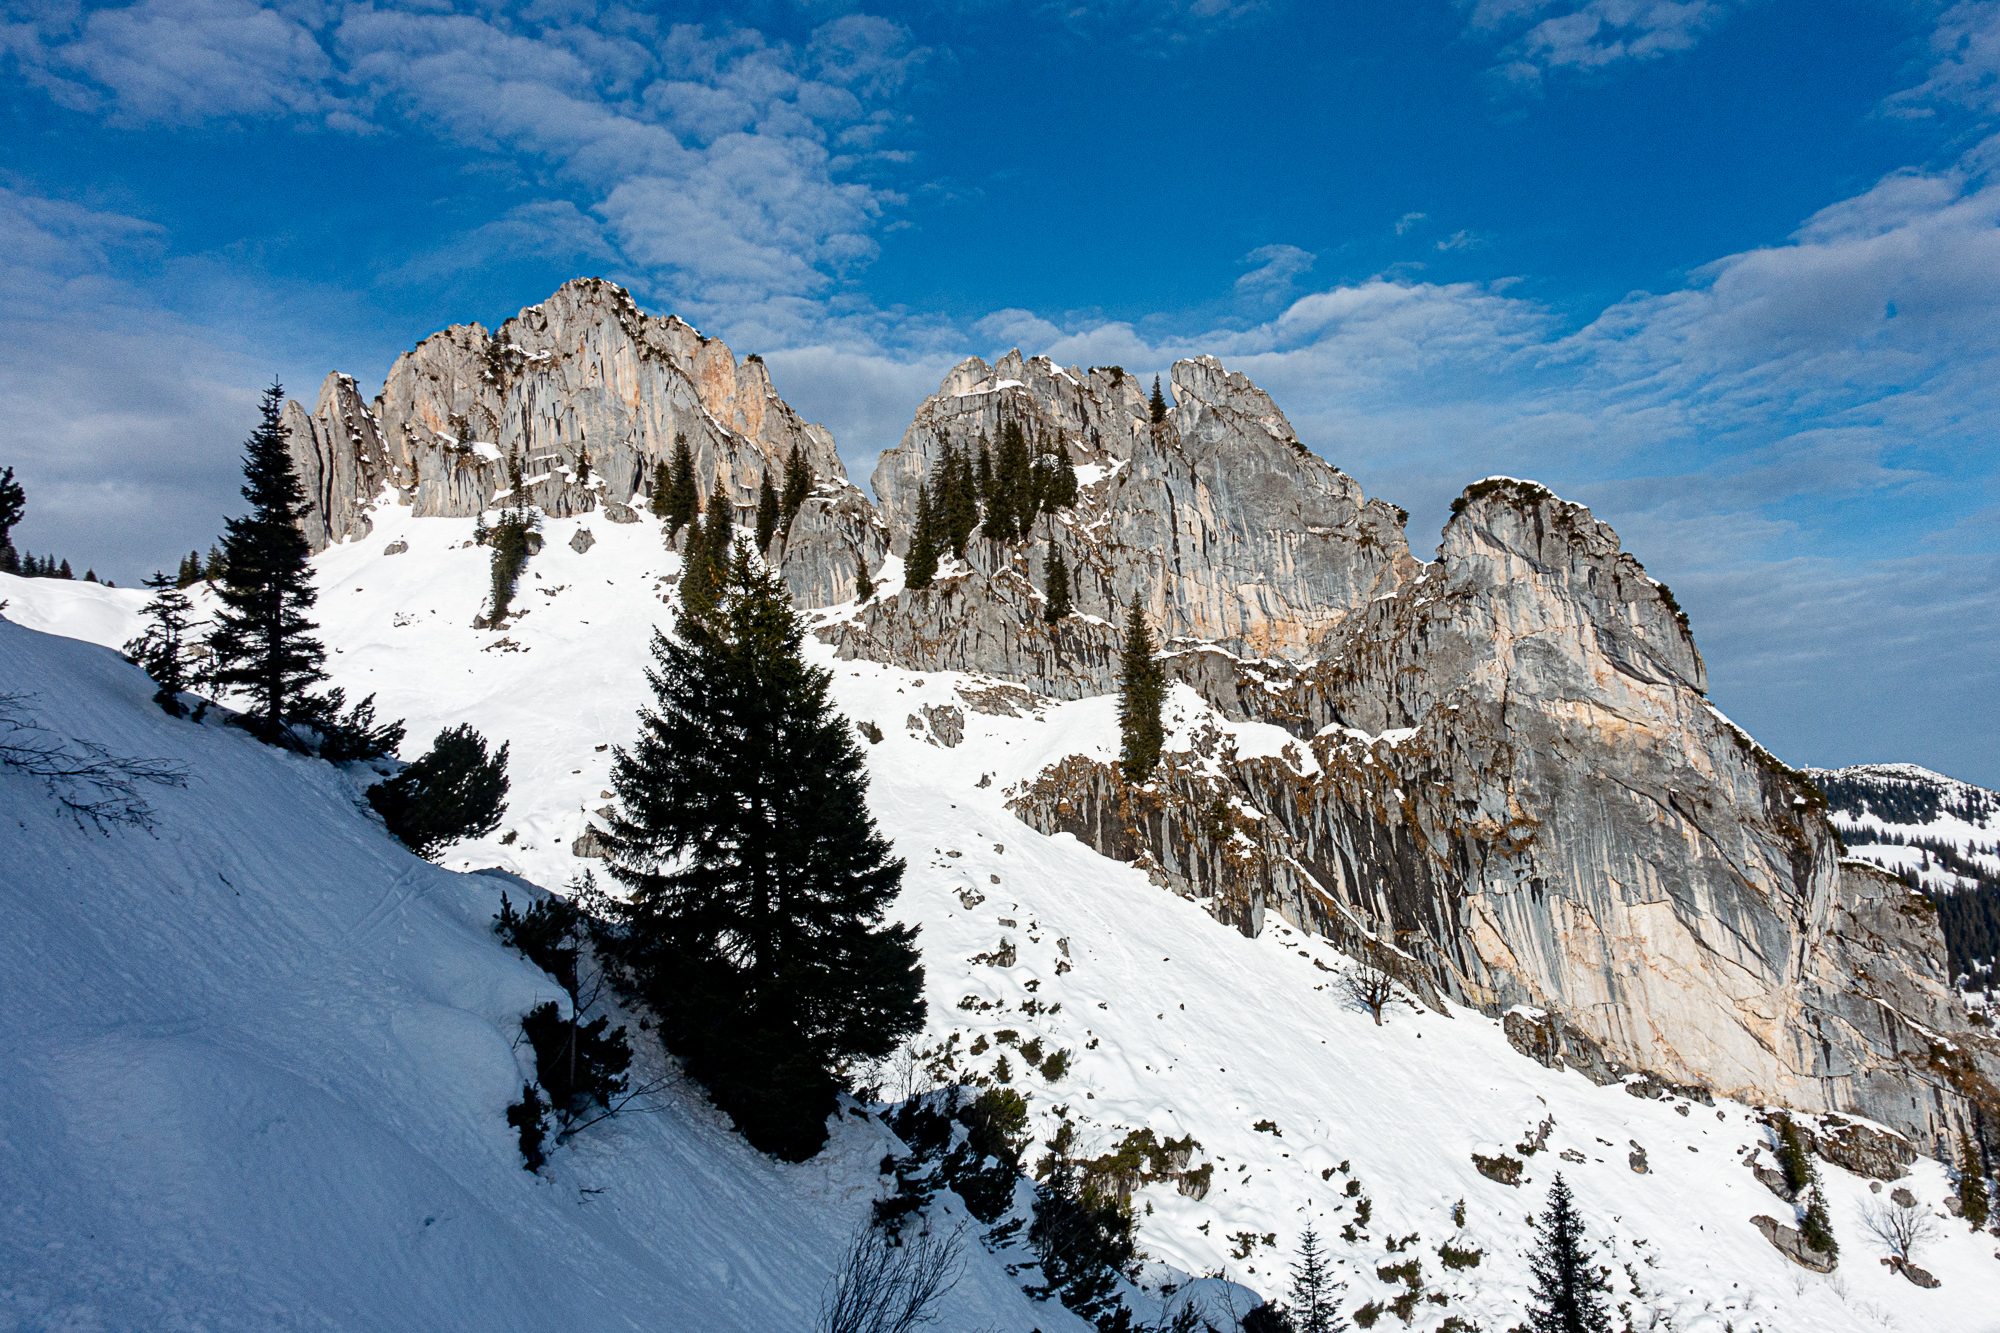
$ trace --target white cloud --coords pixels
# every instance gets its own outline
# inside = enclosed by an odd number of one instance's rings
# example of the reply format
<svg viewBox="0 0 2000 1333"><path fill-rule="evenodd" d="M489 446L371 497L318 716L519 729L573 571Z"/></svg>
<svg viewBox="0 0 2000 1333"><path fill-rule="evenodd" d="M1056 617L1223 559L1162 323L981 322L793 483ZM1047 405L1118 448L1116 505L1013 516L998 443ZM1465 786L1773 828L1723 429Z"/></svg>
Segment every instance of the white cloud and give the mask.
<svg viewBox="0 0 2000 1333"><path fill-rule="evenodd" d="M1296 280L1310 270L1317 258L1316 254L1286 243L1258 247L1245 256L1244 261L1258 266L1237 279L1233 287L1238 297L1254 302L1268 301L1288 296L1295 288Z"/></svg>
<svg viewBox="0 0 2000 1333"><path fill-rule="evenodd" d="M1396 223L1394 227L1395 232L1398 236L1405 235L1426 219L1427 215L1421 212L1410 212L1403 215Z"/></svg>
<svg viewBox="0 0 2000 1333"><path fill-rule="evenodd" d="M1891 114L1912 117L1931 116L1939 104L1958 105L1986 114L2000 109L2000 4L1992 0L1959 0L1942 15L1929 43L1936 62L1924 82L1889 99L1886 105Z"/></svg>
<svg viewBox="0 0 2000 1333"><path fill-rule="evenodd" d="M1470 32L1507 41L1495 72L1508 82L1533 87L1550 70L1598 70L1627 61L1643 61L1690 49L1734 10L1739 0L1459 0L1460 7L1467 10Z"/></svg>
<svg viewBox="0 0 2000 1333"><path fill-rule="evenodd" d="M1486 239L1471 231L1462 229L1437 242L1435 248L1441 252L1449 252L1481 248L1487 244Z"/></svg>

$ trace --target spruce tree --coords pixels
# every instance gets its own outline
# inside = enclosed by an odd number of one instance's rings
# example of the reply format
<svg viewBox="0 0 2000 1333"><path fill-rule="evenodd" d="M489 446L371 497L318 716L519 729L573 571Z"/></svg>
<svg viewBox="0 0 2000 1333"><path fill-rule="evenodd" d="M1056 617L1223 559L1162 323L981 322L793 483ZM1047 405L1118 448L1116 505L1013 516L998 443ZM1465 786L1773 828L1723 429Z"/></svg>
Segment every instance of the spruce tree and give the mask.
<svg viewBox="0 0 2000 1333"><path fill-rule="evenodd" d="M227 520L221 560L226 573L218 590L219 605L209 645L216 659L215 680L249 696L248 727L268 743L278 743L311 686L324 678L325 649L311 633L317 627L305 615L317 600L308 565L310 548L298 522L308 506L289 453L281 418L283 391L275 382L262 396L260 424L246 442L244 498L251 503L250 514Z"/></svg>
<svg viewBox="0 0 2000 1333"><path fill-rule="evenodd" d="M65 580L71 580L75 579L69 563L66 558L62 560L59 568L55 574L55 577Z"/></svg>
<svg viewBox="0 0 2000 1333"><path fill-rule="evenodd" d="M505 620L529 554L529 535L536 521L526 503L519 454L510 454L508 462L510 504L489 534L487 542L491 550L490 587L491 612L489 622L496 629Z"/></svg>
<svg viewBox="0 0 2000 1333"><path fill-rule="evenodd" d="M1537 1246L1529 1261L1534 1280L1528 1327L1535 1333L1610 1333L1610 1316L1607 1301L1610 1285L1595 1266L1595 1255L1586 1242L1583 1226L1566 1183L1558 1172L1551 1187L1547 1210L1536 1224Z"/></svg>
<svg viewBox="0 0 2000 1333"><path fill-rule="evenodd" d="M1986 1185L1983 1161L1978 1149L1968 1133L1961 1130L1959 1144L1959 1172L1958 1193L1962 1215L1976 1229L1983 1228L1988 1221L1990 1206Z"/></svg>
<svg viewBox="0 0 2000 1333"><path fill-rule="evenodd" d="M781 497L782 521L787 531L809 494L811 483L811 474L799 446L795 444L788 455L785 463Z"/></svg>
<svg viewBox="0 0 2000 1333"><path fill-rule="evenodd" d="M1054 473L1043 500L1043 511L1052 514L1061 509L1073 507L1076 503L1079 495L1079 483L1067 445L1058 440L1056 450L1056 460Z"/></svg>
<svg viewBox="0 0 2000 1333"><path fill-rule="evenodd" d="M804 627L779 580L738 549L712 614L680 617L674 640L655 633L650 679L656 706L641 713L634 747L615 751L611 782L622 808L612 819L611 872L629 891L615 948L658 1017L665 1041L755 1146L789 1160L804 1160L822 1147L842 1068L852 1061L882 1058L923 1024L922 973L912 927L881 924L904 871L867 813L864 763L850 727L830 701L831 673L804 661Z"/></svg>
<svg viewBox="0 0 2000 1333"><path fill-rule="evenodd" d="M1011 420L1003 424L984 523L985 534L995 541L1010 542L1023 535L1022 516L1029 488L1030 461L1026 441L1018 422Z"/></svg>
<svg viewBox="0 0 2000 1333"><path fill-rule="evenodd" d="M772 540L776 534L780 519L780 507L778 495L767 472L760 484L756 517L756 549L761 553L768 552Z"/></svg>
<svg viewBox="0 0 2000 1333"><path fill-rule="evenodd" d="M726 496L719 492L708 499L704 517L692 529L683 557L683 567L680 589L683 612L696 617L706 616L716 605L730 558L733 531L732 510Z"/></svg>
<svg viewBox="0 0 2000 1333"><path fill-rule="evenodd" d="M188 555L180 564L176 578L176 587L183 589L187 588L201 580L201 561L199 553L191 550Z"/></svg>
<svg viewBox="0 0 2000 1333"><path fill-rule="evenodd" d="M682 528L694 522L701 512L701 497L695 474L693 455L684 433L677 432L663 515L669 538L676 536Z"/></svg>
<svg viewBox="0 0 2000 1333"><path fill-rule="evenodd" d="M25 512L25 491L14 478L14 469L10 466L0 471L0 572L19 573L20 563L11 541L11 531L21 520Z"/></svg>
<svg viewBox="0 0 2000 1333"><path fill-rule="evenodd" d="M962 558L971 533L979 521L978 499L971 464L964 452L947 443L940 472L944 494L944 529L953 555Z"/></svg>
<svg viewBox="0 0 2000 1333"><path fill-rule="evenodd" d="M671 473L666 460L655 460L649 475L650 492L648 509L655 517L665 520L669 513L671 486Z"/></svg>
<svg viewBox="0 0 2000 1333"><path fill-rule="evenodd" d="M1321 1246L1315 1229L1309 1224L1299 1242L1296 1259L1292 1265L1292 1280L1288 1298L1289 1323L1296 1333L1334 1333L1345 1326L1338 1320L1338 1303L1334 1296L1336 1281L1330 1260Z"/></svg>
<svg viewBox="0 0 2000 1333"><path fill-rule="evenodd" d="M977 497L982 506L991 503L995 484L993 464L988 440L982 433L979 446L975 482Z"/></svg>
<svg viewBox="0 0 2000 1333"><path fill-rule="evenodd" d="M216 544L211 543L202 571L202 578L209 583L219 583L226 575L226 558Z"/></svg>
<svg viewBox="0 0 2000 1333"><path fill-rule="evenodd" d="M429 857L456 840L484 836L498 828L511 784L507 774L510 745L505 743L489 755L485 738L468 724L441 730L430 750L391 779L368 787L365 797L383 818L390 831L418 856Z"/></svg>
<svg viewBox="0 0 2000 1333"><path fill-rule="evenodd" d="M1072 609L1069 575L1065 559L1052 540L1049 545L1046 566L1046 595L1047 603L1044 614L1046 622L1052 625L1069 615Z"/></svg>
<svg viewBox="0 0 2000 1333"><path fill-rule="evenodd" d="M864 604L873 598L874 586L869 574L865 555L857 555L857 566L855 599L858 604Z"/></svg>
<svg viewBox="0 0 2000 1333"><path fill-rule="evenodd" d="M940 560L936 508L926 484L920 483L916 505L916 519L906 562L905 583L908 588L919 590L931 587Z"/></svg>
<svg viewBox="0 0 2000 1333"><path fill-rule="evenodd" d="M1156 375L1152 388L1149 405L1150 419L1154 425L1165 423L1168 407L1162 388L1160 378Z"/></svg>
<svg viewBox="0 0 2000 1333"><path fill-rule="evenodd" d="M126 645L125 655L139 665L158 686L153 700L173 717L185 714L178 696L190 688L187 635L192 605L175 580L158 571L143 581L156 594L143 610L150 623L144 633Z"/></svg>
<svg viewBox="0 0 2000 1333"><path fill-rule="evenodd" d="M1121 768L1127 780L1135 784L1145 782L1158 763L1165 737L1161 714L1165 695L1165 672L1156 654L1150 630L1135 591L1129 608L1121 652L1119 721L1121 736Z"/></svg>

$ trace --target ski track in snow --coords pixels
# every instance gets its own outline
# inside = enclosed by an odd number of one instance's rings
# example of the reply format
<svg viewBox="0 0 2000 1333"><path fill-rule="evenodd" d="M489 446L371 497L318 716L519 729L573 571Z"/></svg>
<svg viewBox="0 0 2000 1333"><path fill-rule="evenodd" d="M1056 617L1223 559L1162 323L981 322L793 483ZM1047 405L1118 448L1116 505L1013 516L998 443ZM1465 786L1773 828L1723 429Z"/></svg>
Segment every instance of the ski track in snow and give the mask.
<svg viewBox="0 0 2000 1333"><path fill-rule="evenodd" d="M1864 1218L1888 1193L1822 1163L1842 1261L1830 1277L1798 1269L1763 1240L1748 1218L1791 1215L1738 1160L1764 1134L1746 1106L1677 1106L1539 1067L1508 1047L1497 1021L1460 1008L1445 1016L1398 1005L1380 1028L1337 994L1338 953L1276 919L1253 941L1067 836L1040 837L1004 810L1008 790L1069 753L1116 754L1115 698L1049 704L1030 717L966 714L964 743L948 750L906 723L969 679L842 661L811 639L846 714L884 732L868 751L872 811L909 865L896 915L921 925L931 1019L925 1042L1012 1030L1075 1053L1069 1075L1051 1086L1003 1046L971 1062L984 1072L1007 1053L1043 1137L1067 1107L1091 1156L1138 1127L1197 1138L1215 1183L1201 1202L1160 1183L1134 1193L1144 1251L1188 1274L1220 1273L1267 1293L1281 1291L1298 1232L1316 1224L1336 1261L1346 1311L1403 1292L1375 1269L1418 1257L1426 1290L1411 1327L1431 1330L1454 1314L1496 1331L1519 1322L1530 1281L1524 1253L1551 1175L1565 1173L1635 1328L1701 1333L1873 1329L1976 1333L2000 1329L2000 1244L1949 1218L1920 1260L1944 1285L1924 1292L1888 1271ZM306 1082L259 1094L273 1107L334 1102L395 1122L384 1149L364 1130L221 1107L203 1110L201 1161L239 1179L317 1161L311 1185L354 1200L352 1215L295 1219L267 1201L216 1231L242 1200L222 1186L201 1207L177 1188L117 1250L124 1271L72 1276L84 1205L59 1196L27 1152L64 1153L60 1113L40 1108L0 1164L35 1223L13 1228L12 1290L108 1291L138 1301L135 1273L169 1249L231 1291L301 1281L257 1237L310 1235L317 1263L366 1269L434 1243L423 1181L451 1179L459 1275L382 1325L478 1326L466 1310L496 1311L492 1327L530 1327L555 1298L534 1283L551 1261L605 1320L563 1316L573 1327L623 1327L624 1310L703 1310L693 1323L648 1314L649 1327L750 1327L773 1310L801 1329L846 1228L878 1186L881 1131L844 1119L831 1152L805 1167L779 1167L746 1150L685 1087L671 1112L594 1130L555 1154L551 1183L521 1173L500 1107L518 1095L513 1023L553 985L484 935L500 881L416 867L359 813L338 818L337 849L306 829L283 857L251 854L282 813L222 815L223 784L266 806L306 787L351 803L353 789L326 769L152 711L136 671L71 648L58 667L116 704L60 716L81 735L150 754L189 744L211 758L207 790L161 793L155 805L184 811L199 853L183 859L134 834L82 840L34 813L29 901L55 939L144 929L162 894L224 892L191 870L112 890L93 887L113 866L246 859L240 873L273 903L309 902L352 932L338 947L241 947L242 992L217 993L187 1026L219 1060L300 1064ZM671 621L665 577L678 569L653 520L547 519L506 631L473 631L489 572L468 520L426 519L383 505L371 535L316 557L332 680L410 723L408 754L460 721L512 746L512 806L497 835L447 852L452 869L498 867L555 890L593 864L568 850L605 798L612 749L632 738L653 624ZM79 1027L123 1035L157 1024L54 978L119 975L119 961L18 956L10 1012L60 1015L75 1041L10 1034L12 1049L54 1069L88 1044ZM135 633L143 592L0 576L6 617L37 630L117 645ZM996 1264L968 1278L969 1327L1078 1327L1059 1308L1021 1303ZM1274 727L1226 722L1177 688L1171 746L1212 724L1248 753L1281 754L1291 738ZM1514 1151L1545 1117L1555 1126L1517 1190L1479 1176L1470 1156ZM205 983L164 972L146 982L146 1009L182 1010ZM377 1055L354 1073L315 1003L332 1004ZM286 972L349 956L348 989L296 990ZM1942 1166L1921 1160L1902 1183L1935 1213L1950 1184ZM191 1138L146 1130L163 1147L139 1178L167 1173ZM1354 1243L1339 1235L1356 1213L1348 1179L1373 1203L1372 1223ZM7 686L42 666L6 631ZM1436 1251L1444 1241L1485 1252L1477 1268L1446 1270ZM1005 939L1019 952L1008 969L968 962ZM12 1078L4 1095L23 1117L34 1099ZM584 1180L614 1187L585 1205L574 1191ZM582 556L567 545L579 525L597 538ZM1648 1175L1626 1165L1633 1141L1646 1148ZM290 1049L303 1031L328 1050ZM215 946L190 940L191 968Z"/></svg>

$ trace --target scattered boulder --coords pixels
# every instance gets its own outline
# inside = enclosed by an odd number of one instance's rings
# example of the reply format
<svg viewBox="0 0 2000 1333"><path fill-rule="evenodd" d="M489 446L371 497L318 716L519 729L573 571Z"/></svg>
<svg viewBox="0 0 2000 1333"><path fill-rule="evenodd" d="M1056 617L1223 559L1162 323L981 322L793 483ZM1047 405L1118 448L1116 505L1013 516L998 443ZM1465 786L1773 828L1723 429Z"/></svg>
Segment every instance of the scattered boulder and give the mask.
<svg viewBox="0 0 2000 1333"><path fill-rule="evenodd" d="M1916 1198L1908 1188L1899 1187L1890 1192L1891 1202L1902 1208L1912 1208L1916 1206Z"/></svg>
<svg viewBox="0 0 2000 1333"><path fill-rule="evenodd" d="M1900 1273L1916 1286L1926 1289L1935 1289L1941 1285L1940 1280L1926 1270L1918 1266L1901 1256L1892 1255L1881 1260L1882 1265L1890 1268L1892 1272Z"/></svg>
<svg viewBox="0 0 2000 1333"><path fill-rule="evenodd" d="M997 949L991 953L975 955L970 961L975 964L982 964L1005 968L1015 967L1017 959L1017 949L1010 939L1003 937Z"/></svg>
<svg viewBox="0 0 2000 1333"><path fill-rule="evenodd" d="M592 826L573 842L571 850L573 856L581 858L607 858L611 849L608 841Z"/></svg>
<svg viewBox="0 0 2000 1333"><path fill-rule="evenodd" d="M1476 1169L1484 1176L1501 1184L1517 1187L1521 1183L1523 1164L1519 1159L1503 1154L1492 1157L1474 1153L1472 1159Z"/></svg>
<svg viewBox="0 0 2000 1333"><path fill-rule="evenodd" d="M1628 1155L1628 1164L1632 1172L1636 1174L1649 1174L1649 1166L1646 1150L1634 1141L1630 1141L1630 1151Z"/></svg>
<svg viewBox="0 0 2000 1333"><path fill-rule="evenodd" d="M964 737L965 714L961 709L948 705L924 705L921 710L936 743L950 749L961 743Z"/></svg>
<svg viewBox="0 0 2000 1333"><path fill-rule="evenodd" d="M409 548L407 541L399 539L388 544L385 548L383 554L387 556L407 553Z"/></svg>
<svg viewBox="0 0 2000 1333"><path fill-rule="evenodd" d="M957 895L962 906L969 911L985 901L985 897L970 886L963 886Z"/></svg>
<svg viewBox="0 0 2000 1333"><path fill-rule="evenodd" d="M621 503L606 503L602 511L606 520L616 524L627 524L636 523L639 517L637 512L629 506Z"/></svg>
<svg viewBox="0 0 2000 1333"><path fill-rule="evenodd" d="M1800 1265L1816 1272L1831 1272L1836 1265L1836 1258L1811 1249L1806 1243L1803 1234L1798 1228L1782 1224L1772 1217L1760 1215L1749 1219L1776 1248Z"/></svg>
<svg viewBox="0 0 2000 1333"><path fill-rule="evenodd" d="M1749 1164L1758 1181L1776 1195L1787 1202L1797 1202L1797 1192L1792 1189L1782 1171L1754 1160Z"/></svg>
<svg viewBox="0 0 2000 1333"><path fill-rule="evenodd" d="M1888 1181L1902 1178L1918 1155L1915 1146L1903 1136L1888 1130L1848 1120L1836 1115L1823 1115L1808 1136L1808 1148L1829 1162L1859 1176Z"/></svg>
<svg viewBox="0 0 2000 1333"><path fill-rule="evenodd" d="M588 528L580 527L573 536L569 544L572 550L579 554L586 553L595 543L595 537Z"/></svg>

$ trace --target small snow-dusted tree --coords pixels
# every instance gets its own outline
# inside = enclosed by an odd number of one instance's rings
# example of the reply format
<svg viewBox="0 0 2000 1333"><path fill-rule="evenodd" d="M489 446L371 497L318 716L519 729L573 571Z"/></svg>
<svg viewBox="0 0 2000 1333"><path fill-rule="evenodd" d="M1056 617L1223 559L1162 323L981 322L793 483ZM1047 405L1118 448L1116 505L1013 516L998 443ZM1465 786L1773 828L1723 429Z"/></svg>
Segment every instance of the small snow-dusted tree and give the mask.
<svg viewBox="0 0 2000 1333"><path fill-rule="evenodd" d="M1382 1024L1384 1011L1395 995L1394 980L1388 972L1370 961L1356 961L1342 979L1342 990L1354 1004L1369 1011L1378 1027Z"/></svg>
<svg viewBox="0 0 2000 1333"><path fill-rule="evenodd" d="M809 494L812 480L811 473L799 446L795 444L786 458L781 495L782 520L787 532Z"/></svg>
<svg viewBox="0 0 2000 1333"><path fill-rule="evenodd" d="M1595 1255L1586 1242L1583 1225L1565 1181L1558 1172L1550 1190L1547 1209L1536 1224L1537 1246L1529 1261L1534 1280L1528 1327L1535 1333L1610 1333L1610 1315L1606 1300L1610 1285L1596 1265Z"/></svg>
<svg viewBox="0 0 2000 1333"><path fill-rule="evenodd" d="M869 574L865 555L857 555L857 568L855 586L855 599L858 604L864 604L874 597L874 586Z"/></svg>
<svg viewBox="0 0 2000 1333"><path fill-rule="evenodd" d="M939 1323L938 1305L956 1283L962 1270L959 1233L926 1232L906 1240L891 1235L886 1229L868 1223L855 1233L822 1300L815 1333L906 1333Z"/></svg>
<svg viewBox="0 0 2000 1333"><path fill-rule="evenodd" d="M190 687L188 632L192 605L176 580L158 571L143 581L156 594L142 611L149 621L146 631L125 646L125 656L140 666L157 685L154 701L172 716L182 716L185 711L178 696Z"/></svg>

